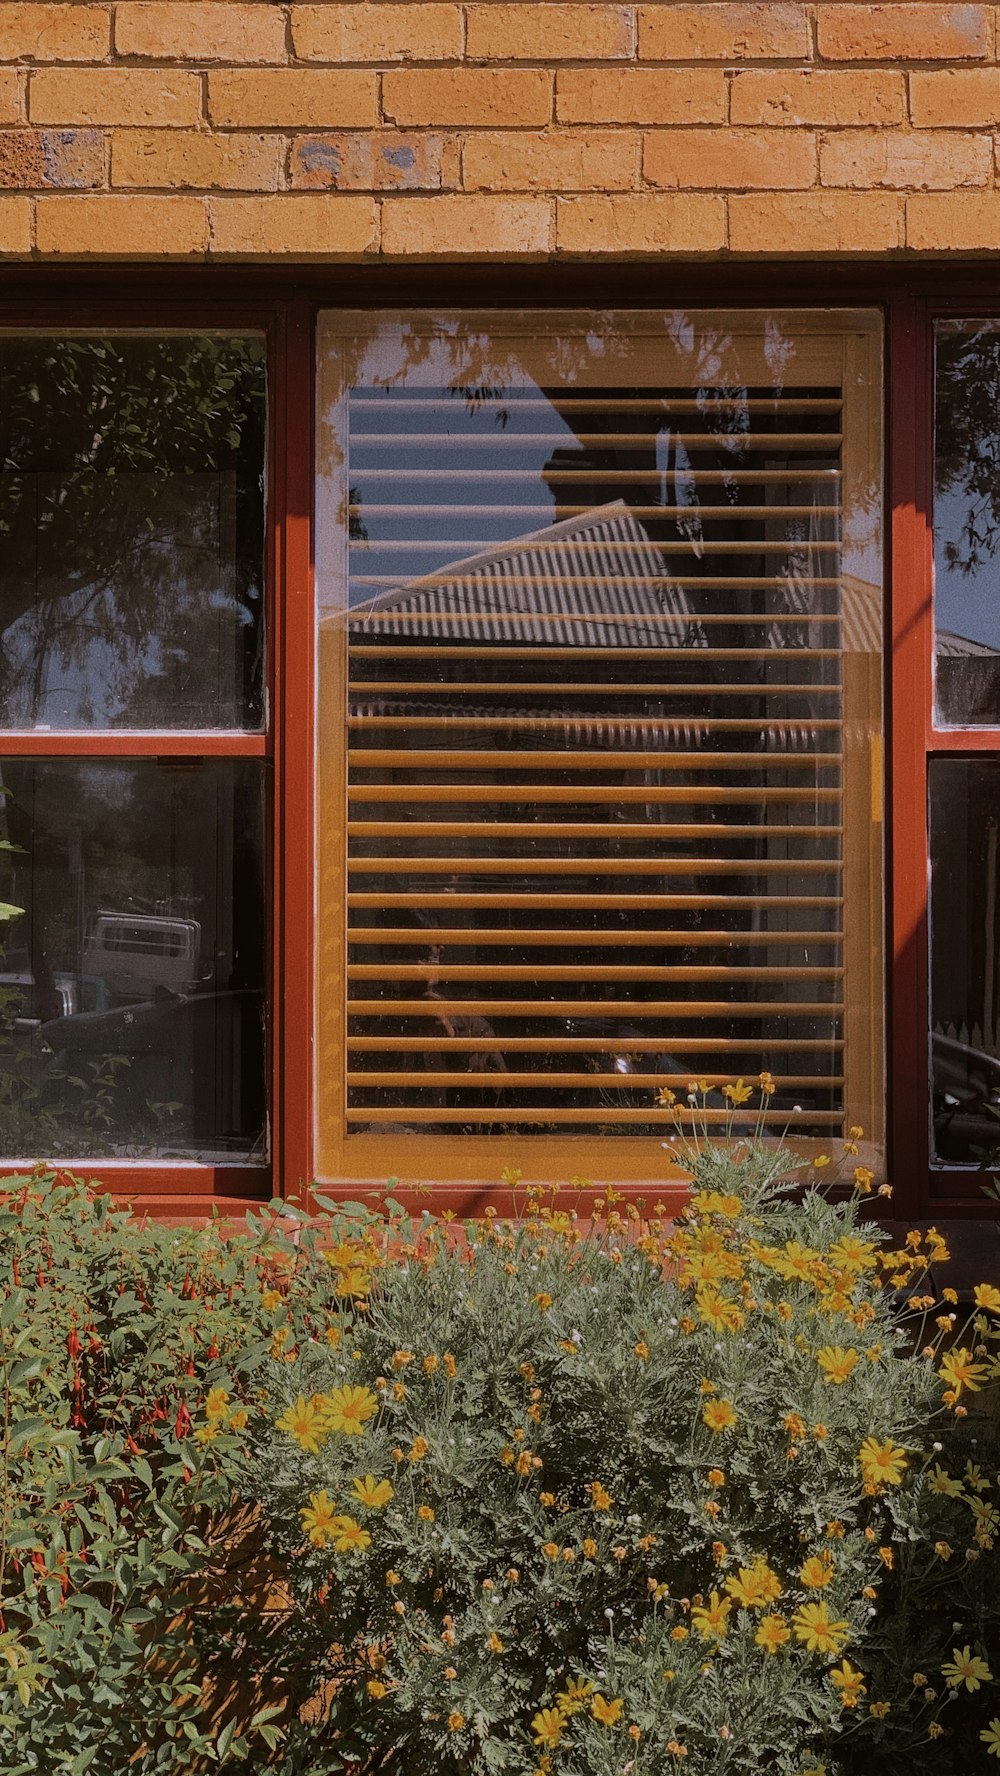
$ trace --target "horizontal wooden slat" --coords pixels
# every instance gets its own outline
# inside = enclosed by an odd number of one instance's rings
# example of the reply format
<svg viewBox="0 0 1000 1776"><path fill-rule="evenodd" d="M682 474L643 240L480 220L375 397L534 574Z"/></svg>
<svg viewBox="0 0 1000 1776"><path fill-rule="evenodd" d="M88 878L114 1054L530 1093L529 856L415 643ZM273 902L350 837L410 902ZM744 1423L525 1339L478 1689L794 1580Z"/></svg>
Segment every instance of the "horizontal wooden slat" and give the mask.
<svg viewBox="0 0 1000 1776"><path fill-rule="evenodd" d="M519 726L525 730L556 730L590 723L616 735L626 735L639 729L644 734L660 731L671 733L682 727L711 732L762 732L761 718L720 718L699 714L691 717L651 718L641 715L633 717L616 717L578 712L571 716L546 716L523 713L518 715ZM376 732L381 729L444 730L504 727L505 719L503 714L428 716L416 712L406 716L353 715L348 718L348 727ZM798 728L806 734L813 730L841 730L844 724L838 717L811 718L805 723L798 717L789 719L778 718L766 725L786 730Z"/></svg>
<svg viewBox="0 0 1000 1776"><path fill-rule="evenodd" d="M452 681L445 678L414 680L403 679L353 680L349 688L352 694L378 694L383 697L418 695L453 696L471 694L477 697L496 696L519 698L523 695L543 695L549 698L581 695L611 697L636 696L648 701L672 694L694 698L701 694L714 698L740 694L784 699L795 696L841 695L840 683L820 681L814 684L784 683L775 677L774 681L706 684L651 681L577 681L555 676L547 681ZM693 663L698 665L700 650L692 650ZM683 718L695 724L701 718L693 714ZM489 659L484 648L484 663Z"/></svg>
<svg viewBox="0 0 1000 1776"><path fill-rule="evenodd" d="M364 998L347 1000L348 1015L410 1016L422 1018L452 1016L499 1016L522 1020L526 1018L568 1018L607 1017L691 1019L749 1017L760 1019L770 1016L796 1017L837 1016L845 1010L844 1004L834 1000L714 1001L676 1000L651 1002L632 999L622 1001L592 1000L535 1000L529 1003L514 999L475 999L424 998L405 999ZM683 1036L677 1035L675 1041L684 1042Z"/></svg>
<svg viewBox="0 0 1000 1776"><path fill-rule="evenodd" d="M551 1036L458 1036L434 1035L433 1053L471 1052L536 1053L543 1052L609 1054L617 1050L629 1053L662 1053L666 1045L665 1037L640 1037L630 1033L619 1038L599 1037L559 1036L557 1043ZM844 1048L843 1039L835 1036L824 1038L746 1038L728 1036L724 1039L686 1035L682 1038L685 1054L747 1053L757 1057L779 1053L834 1053ZM427 1036L390 1035L355 1035L347 1038L350 1052L429 1052Z"/></svg>
<svg viewBox="0 0 1000 1776"><path fill-rule="evenodd" d="M674 1113L654 1105L649 1109L617 1108L596 1104L593 1108L525 1107L494 1109L483 1107L460 1109L449 1107L348 1107L348 1120L354 1122L498 1124L508 1127L513 1123L616 1125L645 1124L675 1126ZM844 1122L844 1111L823 1111L809 1110L800 1116L791 1116L787 1110L759 1113L751 1109L742 1113L742 1121L747 1124L760 1114L767 1125L784 1127L791 1124L793 1133L796 1125L839 1128ZM730 1112L703 1110L699 1107L698 1118L713 1124L727 1124Z"/></svg>
<svg viewBox="0 0 1000 1776"><path fill-rule="evenodd" d="M667 1087L684 1092L691 1081L691 1074L596 1072L592 1071L570 1072L515 1070L505 1076L509 1085L528 1089L599 1088L606 1086L631 1089L660 1089ZM452 1087L500 1086L504 1078L495 1074L488 1076L472 1071L439 1071L435 1069L420 1071L349 1071L347 1077L348 1086L379 1088L407 1086L425 1090ZM774 1077L776 1087L783 1089L807 1087L837 1087L843 1084L843 1075L797 1074ZM710 1085L719 1086L732 1082L733 1073L703 1073L699 1068L698 1077Z"/></svg>
<svg viewBox="0 0 1000 1776"><path fill-rule="evenodd" d="M437 893L422 891L375 892L351 891L346 898L349 907L503 910L661 911L666 910L734 910L731 895L689 894L593 894L512 892L501 895L487 893L451 892ZM843 896L790 895L740 895L739 908L763 910L842 908Z"/></svg>
<svg viewBox="0 0 1000 1776"><path fill-rule="evenodd" d="M811 945L838 946L842 935L839 931L757 930L741 932L723 931L651 931L640 928L588 930L553 928L485 928L473 926L368 926L348 928L347 937L351 945L396 944L409 946L450 945L470 947L597 947L684 948L768 946L783 948Z"/></svg>
<svg viewBox="0 0 1000 1776"><path fill-rule="evenodd" d="M444 641L427 645L407 642L402 662L399 642L370 644L352 640L350 650L352 659L382 659L398 664L414 659L455 660L484 659L484 644L459 645ZM604 660L608 654L607 646L579 646L538 643L501 644L489 643L488 660L536 661L553 659ZM772 630L775 626L790 623L840 623L839 616L831 614L817 618L714 613L696 618L697 625L750 626ZM615 646L614 659L673 660L682 650L672 646L659 647L642 645L635 647ZM790 653L798 657L837 657L841 651L837 648L819 650L793 647L780 649L725 650L730 654L773 657L783 657ZM616 620L608 616L588 616L580 620L590 623ZM673 623L688 623L688 618L668 618ZM709 650L698 648L698 656L703 657ZM719 653L712 649L712 658Z"/></svg>
<svg viewBox="0 0 1000 1776"><path fill-rule="evenodd" d="M585 782L579 785L518 784L513 786L471 785L354 785L350 792L353 804L411 802L487 804L597 804L637 802L653 804L754 804L764 806L780 803L840 802L841 792L836 788L768 786L760 787L697 785L595 785Z"/></svg>
<svg viewBox="0 0 1000 1776"><path fill-rule="evenodd" d="M350 749L348 753L348 766L368 770L514 771L539 770L596 772L642 770L723 770L755 771L778 764L782 770L840 767L840 752L692 752L667 749L652 751L604 751L579 748L536 751L516 748L485 751L455 748L390 750L374 747Z"/></svg>
<svg viewBox="0 0 1000 1776"><path fill-rule="evenodd" d="M836 839L842 834L842 827L813 824L794 825L760 824L741 825L701 822L686 824L606 822L602 823L558 822L508 822L490 821L488 828L490 839L519 837L564 839L570 837L620 841L650 839L658 842L685 839L753 838ZM405 821L350 821L347 828L349 837L367 838L482 837L483 824L475 821L445 822Z"/></svg>
<svg viewBox="0 0 1000 1776"><path fill-rule="evenodd" d="M534 964L465 964L443 961L418 963L357 963L347 966L348 980L384 981L473 982L516 982L520 983L582 981L588 986L591 982L651 982L672 981L690 983L759 982L777 980L814 983L842 979L842 966L699 964L587 964L538 962Z"/></svg>
<svg viewBox="0 0 1000 1776"><path fill-rule="evenodd" d="M589 504L559 500L553 505L532 505L513 502L473 503L449 502L439 504L366 500L348 505L348 515L361 520L367 525L376 518L416 517L427 523L443 518L500 518L516 520L519 526L529 529L593 515L594 508ZM653 503L646 505L630 503L629 512L635 520L679 518L689 523L695 514L699 520L716 518L773 521L790 518L829 521L841 515L840 506L807 503L755 506L668 504ZM365 547L383 547L381 540L370 536ZM588 538L583 545L589 551L595 546ZM504 540L496 539L496 548L504 548ZM623 544L610 545L619 553ZM481 552L483 544L480 538L477 552Z"/></svg>
<svg viewBox="0 0 1000 1776"><path fill-rule="evenodd" d="M427 874L467 875L488 874L528 877L534 875L653 876L748 875L753 877L767 875L838 874L841 867L837 859L806 859L650 858L467 857L454 855L429 857L351 857L347 865L350 872L404 876Z"/></svg>
<svg viewBox="0 0 1000 1776"><path fill-rule="evenodd" d="M454 466L436 468L427 466L397 467L379 465L377 469L361 469L361 475L372 482L436 483L479 482L488 477L490 483L525 482L537 493L540 477L537 463L531 463L522 468L462 467L461 458ZM837 470L824 467L802 470L798 463L785 469L755 469L711 470L695 464L684 470L684 484L793 485L808 481L828 483L840 479ZM656 466L637 466L620 468L546 467L543 478L546 485L582 484L589 487L647 484L660 485L668 477ZM581 546L586 546L590 539L585 538ZM786 542L786 548L799 546Z"/></svg>

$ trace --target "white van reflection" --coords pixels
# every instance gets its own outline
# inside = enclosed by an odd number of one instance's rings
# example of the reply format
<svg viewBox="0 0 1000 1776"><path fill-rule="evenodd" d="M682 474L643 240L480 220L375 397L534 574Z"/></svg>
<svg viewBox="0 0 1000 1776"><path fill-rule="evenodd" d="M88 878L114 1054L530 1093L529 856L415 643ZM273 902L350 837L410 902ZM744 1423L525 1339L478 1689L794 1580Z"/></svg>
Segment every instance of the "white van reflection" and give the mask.
<svg viewBox="0 0 1000 1776"><path fill-rule="evenodd" d="M112 997L121 1000L149 999L159 989L176 994L188 992L197 984L201 942L201 926L197 921L174 916L100 910L89 919L82 954L82 970L85 976L102 977Z"/></svg>

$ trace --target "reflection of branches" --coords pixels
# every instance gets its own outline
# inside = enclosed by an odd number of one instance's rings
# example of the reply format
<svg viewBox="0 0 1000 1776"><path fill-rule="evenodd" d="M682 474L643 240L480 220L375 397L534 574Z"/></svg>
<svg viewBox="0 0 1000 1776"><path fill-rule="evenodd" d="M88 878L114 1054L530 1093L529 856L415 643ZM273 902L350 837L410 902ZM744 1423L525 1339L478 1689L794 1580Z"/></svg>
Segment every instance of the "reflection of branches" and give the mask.
<svg viewBox="0 0 1000 1776"><path fill-rule="evenodd" d="M1000 331L993 322L980 326L941 330L936 344L936 415L935 448L936 491L938 496L953 495L962 501L960 540L945 543L945 560L949 569L971 576L996 552L1000 522Z"/></svg>

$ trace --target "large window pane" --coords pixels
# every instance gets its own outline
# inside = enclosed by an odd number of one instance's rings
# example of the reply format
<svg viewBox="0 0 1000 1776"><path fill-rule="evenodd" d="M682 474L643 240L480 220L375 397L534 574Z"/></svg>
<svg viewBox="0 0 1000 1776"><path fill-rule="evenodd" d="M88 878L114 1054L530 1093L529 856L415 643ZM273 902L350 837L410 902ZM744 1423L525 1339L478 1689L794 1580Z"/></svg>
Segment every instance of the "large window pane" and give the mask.
<svg viewBox="0 0 1000 1776"><path fill-rule="evenodd" d="M880 1115L879 492L877 328L870 317L696 313L330 317L322 336L320 449L321 897L320 1004L334 1044L347 980L343 1128L350 1135L640 1136L663 1131L655 1087L771 1070L779 1083L771 1118L827 1139L851 1120L876 1129ZM340 863L348 870L348 952L340 953Z"/></svg>
<svg viewBox="0 0 1000 1776"><path fill-rule="evenodd" d="M936 335L935 481L934 526L935 576L934 584L936 715L943 725L1000 725L1000 324L994 321L941 324Z"/></svg>
<svg viewBox="0 0 1000 1776"><path fill-rule="evenodd" d="M262 763L248 760L33 760L0 759L0 899L23 910L0 926L0 1154L7 1156L226 1159L265 1159L264 1027L265 943L264 919L265 783Z"/></svg>
<svg viewBox="0 0 1000 1776"><path fill-rule="evenodd" d="M942 1162L973 1163L1000 1151L1000 905L998 901L998 854L1000 850L1000 758L934 758L928 762L931 863L931 1022L934 1156Z"/></svg>
<svg viewBox="0 0 1000 1776"><path fill-rule="evenodd" d="M256 728L263 717L263 577L265 422L264 345L258 338L210 336L22 337L0 336L0 724L10 728Z"/></svg>

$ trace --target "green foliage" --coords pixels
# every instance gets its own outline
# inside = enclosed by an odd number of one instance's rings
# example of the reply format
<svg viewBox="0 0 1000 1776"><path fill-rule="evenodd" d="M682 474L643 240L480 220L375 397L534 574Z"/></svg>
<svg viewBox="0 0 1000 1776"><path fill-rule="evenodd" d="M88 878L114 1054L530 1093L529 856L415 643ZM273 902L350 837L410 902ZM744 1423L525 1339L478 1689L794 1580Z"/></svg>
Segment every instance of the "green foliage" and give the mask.
<svg viewBox="0 0 1000 1776"><path fill-rule="evenodd" d="M609 1203L592 1226L528 1196L517 1221L456 1225L345 1204L309 1225L274 1205L240 1233L139 1223L72 1179L46 1171L4 1181L0 1195L0 1364L3 1376L0 1667L0 1765L6 1776L260 1770L303 1776L381 1768L389 1775L660 1776L660 1771L888 1776L986 1767L993 1676L969 1692L959 1672L997 1664L996 1466L973 1411L996 1379L1000 1292L986 1288L965 1331L923 1273L946 1255L933 1233L891 1252L855 1198L792 1200L781 1181L798 1163L751 1137L744 1144L698 1139L685 1150L696 1185L691 1209L678 1225Z"/></svg>

